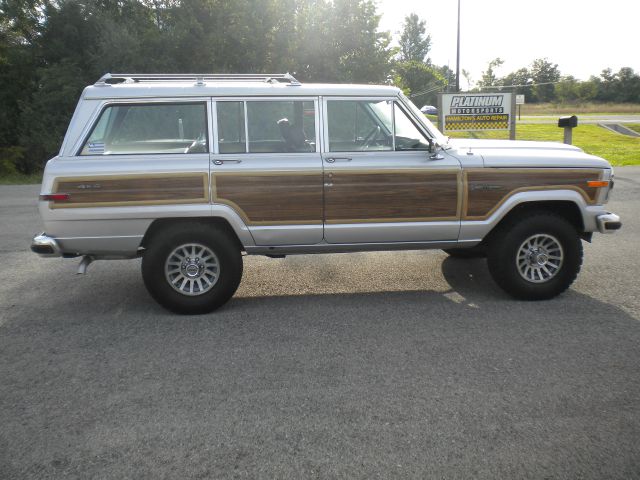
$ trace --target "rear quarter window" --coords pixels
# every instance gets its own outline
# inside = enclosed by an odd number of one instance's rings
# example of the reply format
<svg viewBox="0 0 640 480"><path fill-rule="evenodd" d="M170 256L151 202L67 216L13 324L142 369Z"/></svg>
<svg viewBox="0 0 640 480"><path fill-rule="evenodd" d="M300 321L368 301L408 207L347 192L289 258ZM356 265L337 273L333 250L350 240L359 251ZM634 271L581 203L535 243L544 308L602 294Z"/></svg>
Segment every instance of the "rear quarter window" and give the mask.
<svg viewBox="0 0 640 480"><path fill-rule="evenodd" d="M104 109L81 150L80 155L157 154L178 154L205 153L209 152L207 135L206 104L200 103L142 104L112 105Z"/></svg>

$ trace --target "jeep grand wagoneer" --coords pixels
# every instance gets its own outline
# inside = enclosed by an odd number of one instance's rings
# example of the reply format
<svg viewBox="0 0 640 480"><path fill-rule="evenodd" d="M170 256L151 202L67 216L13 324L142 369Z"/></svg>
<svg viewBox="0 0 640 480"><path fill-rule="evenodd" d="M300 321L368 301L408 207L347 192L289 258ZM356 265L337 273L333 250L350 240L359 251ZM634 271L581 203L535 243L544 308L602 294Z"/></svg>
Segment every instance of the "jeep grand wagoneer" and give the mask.
<svg viewBox="0 0 640 480"><path fill-rule="evenodd" d="M443 136L397 88L389 86L301 84L289 75L106 75L84 90L59 153L46 165L39 203L46 231L33 239L32 250L43 256L81 257L80 273L95 259L134 258L142 255L142 275L148 291L164 307L183 314L213 311L232 297L242 277L242 253L275 256L310 253L413 249L442 249L456 257L486 256L490 272L499 286L516 298L548 299L564 291L574 281L582 262L582 240L591 240L592 232L610 233L621 227L620 219L605 207L614 180L610 163L566 144L530 142L450 140Z"/></svg>

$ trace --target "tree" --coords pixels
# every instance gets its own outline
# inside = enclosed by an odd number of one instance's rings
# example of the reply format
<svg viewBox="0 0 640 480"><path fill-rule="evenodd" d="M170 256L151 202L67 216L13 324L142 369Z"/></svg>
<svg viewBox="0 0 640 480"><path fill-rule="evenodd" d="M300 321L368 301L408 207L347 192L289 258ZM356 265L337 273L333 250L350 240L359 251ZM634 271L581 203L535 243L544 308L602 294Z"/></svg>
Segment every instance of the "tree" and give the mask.
<svg viewBox="0 0 640 480"><path fill-rule="evenodd" d="M495 69L501 66L505 62L500 58L498 57L489 62L486 70L482 72L482 76L480 82L479 80L478 85L481 89L494 86L499 86L500 84L499 80L495 73Z"/></svg>
<svg viewBox="0 0 640 480"><path fill-rule="evenodd" d="M516 87L510 90L517 94L524 94L529 102L532 99L531 88L530 86L532 82L531 73L527 68L521 68L505 76L500 82L505 86L514 86Z"/></svg>
<svg viewBox="0 0 640 480"><path fill-rule="evenodd" d="M405 94L410 95L415 99L417 103L434 103L437 94L446 84L445 78L439 73L437 69L417 61L410 61L406 62L399 62L396 66L395 84L404 90Z"/></svg>
<svg viewBox="0 0 640 480"><path fill-rule="evenodd" d="M426 34L426 21L420 19L415 13L411 13L410 15L406 16L399 42L400 46L400 60L409 62L413 61L431 63L428 56L431 46L431 36Z"/></svg>
<svg viewBox="0 0 640 480"><path fill-rule="evenodd" d="M558 82L562 78L557 64L553 64L547 58L533 60L530 68L531 78L534 84L532 88L533 101L544 102L548 102L555 99L555 89L553 83Z"/></svg>

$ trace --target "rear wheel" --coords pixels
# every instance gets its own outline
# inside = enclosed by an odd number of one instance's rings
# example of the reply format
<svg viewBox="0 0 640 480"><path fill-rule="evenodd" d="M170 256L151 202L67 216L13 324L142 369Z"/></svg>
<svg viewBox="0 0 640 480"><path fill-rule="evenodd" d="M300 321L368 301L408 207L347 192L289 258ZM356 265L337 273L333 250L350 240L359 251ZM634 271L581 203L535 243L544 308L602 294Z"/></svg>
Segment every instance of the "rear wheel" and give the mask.
<svg viewBox="0 0 640 480"><path fill-rule="evenodd" d="M196 223L189 223L174 226L160 232L151 239L144 253L142 263L142 273L145 285L152 297L160 304L173 312L185 314L198 314L211 312L225 303L235 292L241 280L243 264L241 254L236 244L227 232L215 226Z"/></svg>
<svg viewBox="0 0 640 480"><path fill-rule="evenodd" d="M549 213L536 213L501 226L494 236L489 247L487 259L490 272L493 278L499 286L513 297L528 300L539 300L553 298L566 290L574 281L581 268L583 253L581 241L575 227L562 217Z"/></svg>

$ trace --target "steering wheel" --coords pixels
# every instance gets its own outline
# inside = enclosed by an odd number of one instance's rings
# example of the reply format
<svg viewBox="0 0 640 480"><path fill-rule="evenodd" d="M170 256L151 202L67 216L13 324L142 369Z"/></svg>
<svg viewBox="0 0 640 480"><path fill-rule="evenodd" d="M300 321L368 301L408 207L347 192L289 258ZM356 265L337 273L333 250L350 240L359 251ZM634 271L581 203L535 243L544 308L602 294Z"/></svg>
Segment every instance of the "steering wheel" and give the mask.
<svg viewBox="0 0 640 480"><path fill-rule="evenodd" d="M206 153L206 138L204 134L202 134L195 140L194 140L190 146L186 148L184 153Z"/></svg>
<svg viewBox="0 0 640 480"><path fill-rule="evenodd" d="M373 141L379 134L381 130L380 126L378 125L372 129L366 136L363 141L362 145L361 150L367 150L370 145Z"/></svg>

